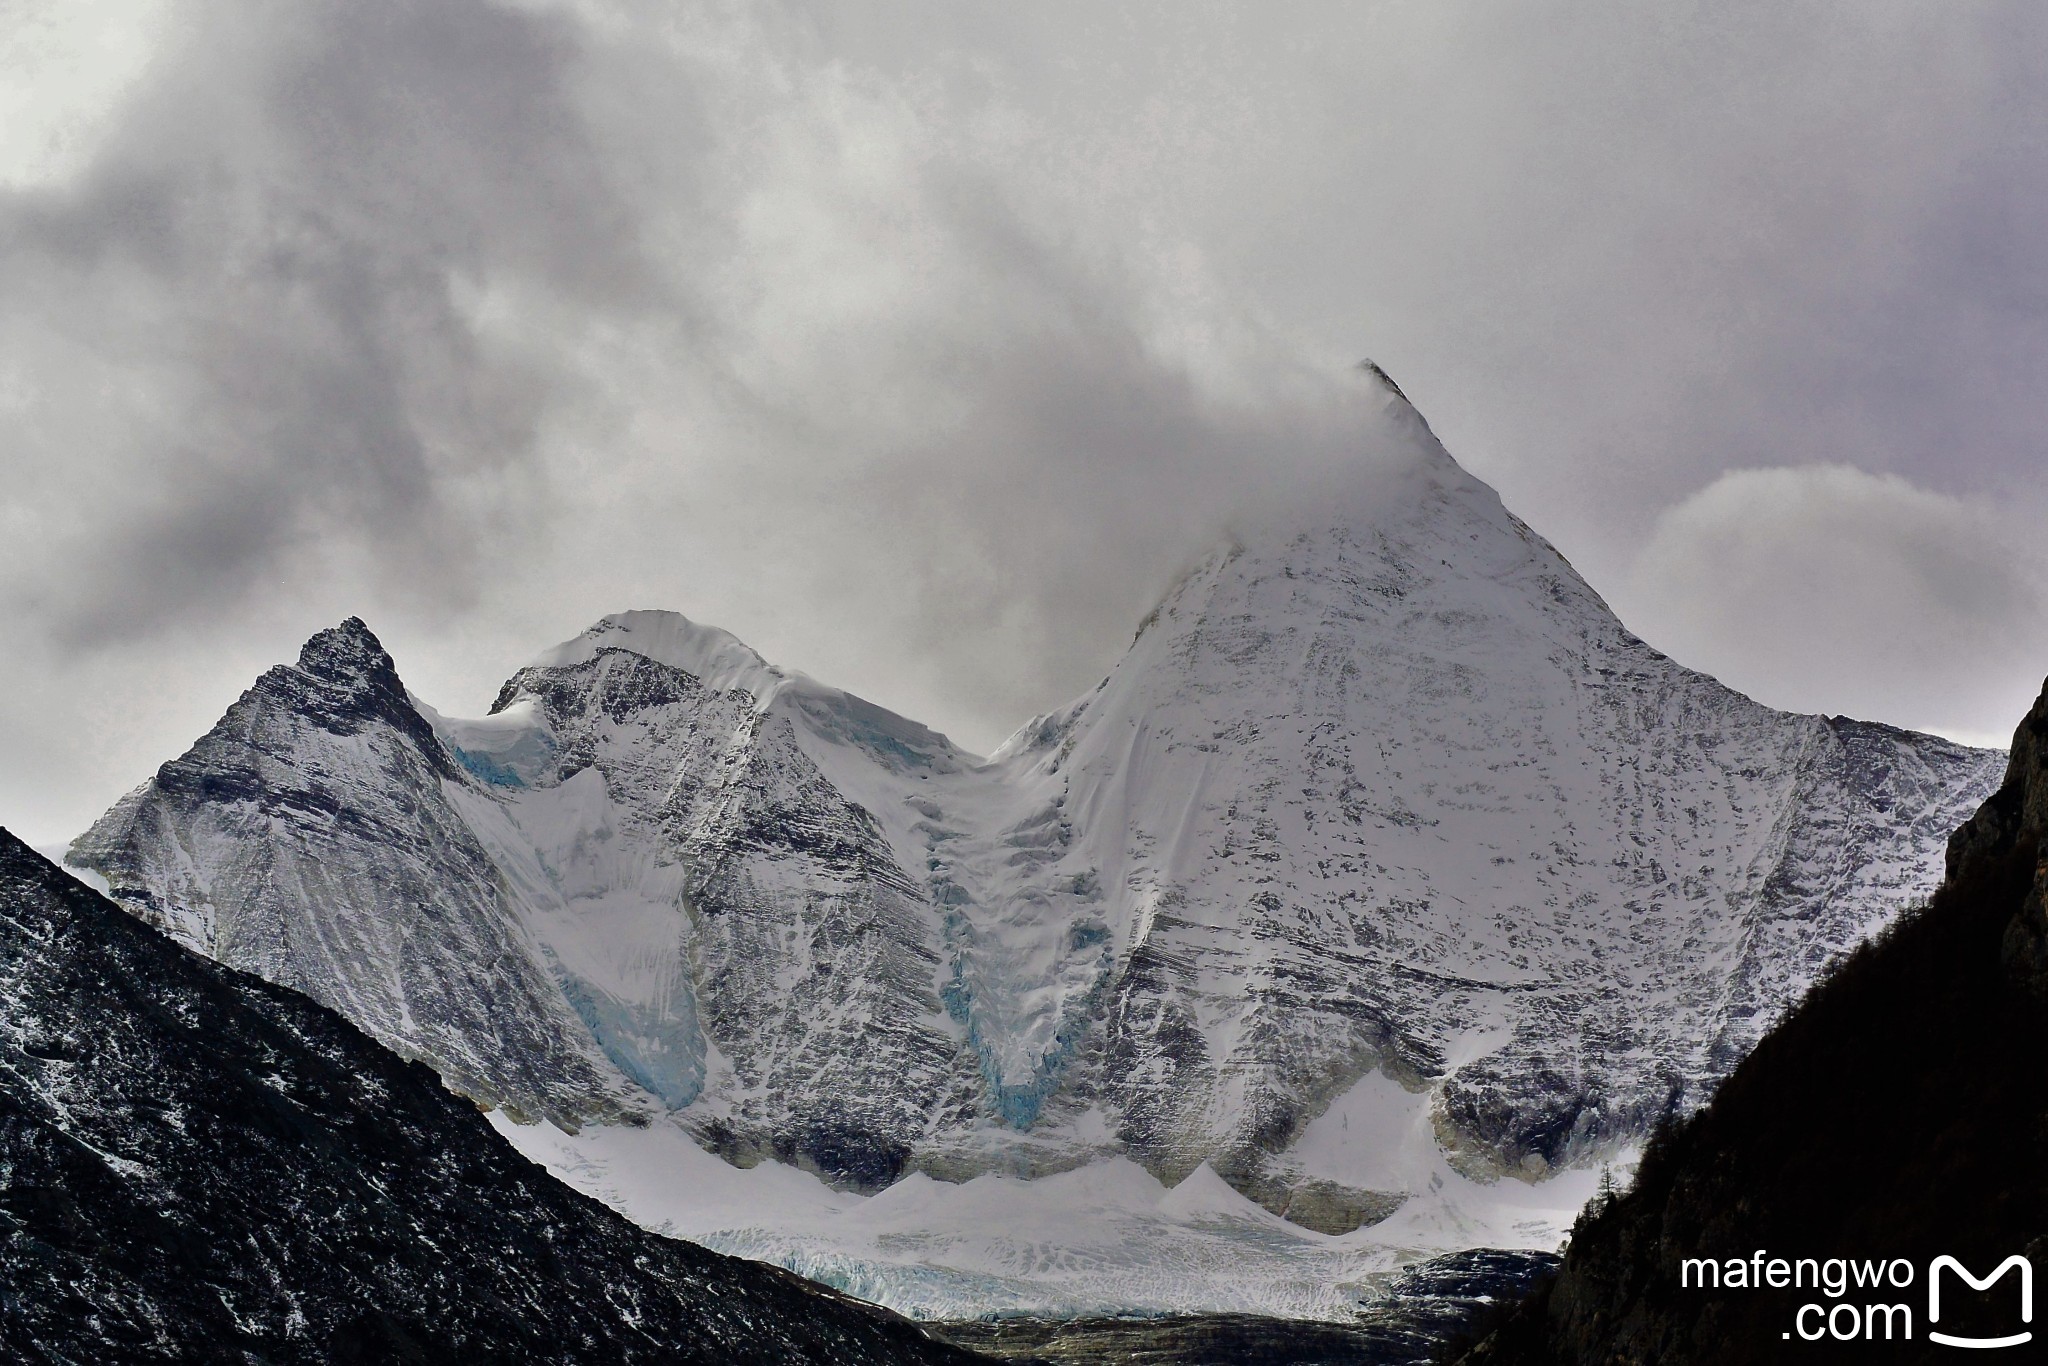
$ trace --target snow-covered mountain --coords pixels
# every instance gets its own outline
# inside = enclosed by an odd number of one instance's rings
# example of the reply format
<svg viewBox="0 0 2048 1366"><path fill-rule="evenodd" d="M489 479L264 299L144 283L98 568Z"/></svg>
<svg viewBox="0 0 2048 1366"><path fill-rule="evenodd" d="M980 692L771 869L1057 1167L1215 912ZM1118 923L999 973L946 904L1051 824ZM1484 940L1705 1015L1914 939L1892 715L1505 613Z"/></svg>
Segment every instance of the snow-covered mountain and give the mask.
<svg viewBox="0 0 2048 1366"><path fill-rule="evenodd" d="M1964 1350L2023 1346L2034 1314L2033 1273L2048 1260L2048 1168L2041 1160L2048 1119L2048 1072L2041 1064L2048 1027L2048 724L2048 686L2016 729L2004 783L1948 842L1945 881L1926 907L1902 917L1803 1000L1734 1071L1707 1106L1665 1132L1628 1190L1577 1225L1559 1273L1493 1322L1486 1341L1455 1359L1470 1366L1553 1366L1557 1363L1657 1362L1660 1366L1789 1362L1805 1354L1784 1346L1815 1290L1805 1277L1737 1277L1673 1294L1690 1259L1723 1268L1762 1249L1794 1248L1824 1265L1875 1246L1908 1267L1928 1266L1926 1312L1918 1341L1885 1342L1883 1360L1939 1366ZM1941 1259L1980 1269L2019 1263L2018 1321L2010 1281L1939 1290ZM1909 1317L1921 1297L1919 1285L1902 1293L1849 1290L1849 1302L1902 1299Z"/></svg>
<svg viewBox="0 0 2048 1366"><path fill-rule="evenodd" d="M2004 756L1869 723L1775 712L1667 659L1632 636L1561 557L1452 460L1392 388L1366 432L1359 485L1222 545L1159 604L1108 677L1085 697L1027 725L987 761L874 704L769 664L728 634L655 611L612 616L513 675L485 719L446 718L410 696L360 620L322 633L74 844L69 861L104 877L115 899L197 949L315 996L516 1121L545 1117L563 1130L655 1118L740 1166L779 1161L868 1192L903 1177L1039 1176L1124 1158L1171 1186L1202 1169L1296 1226L1339 1237L1459 1181L1529 1180L1625 1146L1670 1106L1697 1102L1828 962L1936 884L1945 836L1997 784Z"/></svg>
<svg viewBox="0 0 2048 1366"><path fill-rule="evenodd" d="M700 1363L704 1366L965 1364L969 1359L904 1323L761 1266L650 1235L545 1177L493 1135L473 1108L327 1010L169 944L0 830L0 1205L0 1357L17 1362L401 1362Z"/></svg>

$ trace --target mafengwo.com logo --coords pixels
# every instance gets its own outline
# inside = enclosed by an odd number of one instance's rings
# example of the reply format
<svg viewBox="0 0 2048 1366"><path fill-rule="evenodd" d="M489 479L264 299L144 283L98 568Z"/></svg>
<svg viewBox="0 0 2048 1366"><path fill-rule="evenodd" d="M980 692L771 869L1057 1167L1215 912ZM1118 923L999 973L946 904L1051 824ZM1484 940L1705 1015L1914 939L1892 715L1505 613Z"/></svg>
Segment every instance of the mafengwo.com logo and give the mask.
<svg viewBox="0 0 2048 1366"><path fill-rule="evenodd" d="M1949 1347L1980 1350L2019 1347L2033 1342L2033 1267L2025 1255L2011 1255L1982 1275L1953 1255L1936 1256L1923 1271L1908 1259L1783 1258L1759 1250L1747 1259L1687 1258L1680 1263L1681 1289L1711 1291L1810 1290L1817 1296L1797 1305L1781 1338L1787 1341L1850 1343L1923 1340ZM1924 1319L1916 1317L1916 1306L1924 1309Z"/></svg>

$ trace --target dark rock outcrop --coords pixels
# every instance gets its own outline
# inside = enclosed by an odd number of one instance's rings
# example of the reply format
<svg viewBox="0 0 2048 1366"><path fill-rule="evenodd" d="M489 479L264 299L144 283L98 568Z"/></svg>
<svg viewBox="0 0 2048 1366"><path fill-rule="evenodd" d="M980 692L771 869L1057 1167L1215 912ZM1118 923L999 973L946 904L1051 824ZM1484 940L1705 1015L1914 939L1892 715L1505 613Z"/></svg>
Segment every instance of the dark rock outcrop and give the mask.
<svg viewBox="0 0 2048 1366"><path fill-rule="evenodd" d="M905 1322L772 1269L646 1234L527 1163L423 1066L396 1058L330 1010L177 947L0 831L0 1357L13 1361L884 1363L968 1361Z"/></svg>
<svg viewBox="0 0 2048 1366"><path fill-rule="evenodd" d="M1938 1324L1928 1323L1930 1264L1945 1254L1984 1275L2015 1254L2048 1269L2048 961L2048 691L2017 730L2005 783L1950 840L1946 880L1931 902L1854 955L1763 1040L1700 1114L1657 1135L1628 1194L1581 1220L1557 1280L1512 1310L1463 1360L1477 1366L1533 1366L1537 1363L1737 1363L1787 1360L1826 1347L1903 1361L1952 1359L1956 1349L1928 1340L1930 1327L1957 1336L2001 1337L2028 1328L2015 1314L2014 1276L1981 1295L1950 1282ZM1684 1258L1751 1259L1761 1248L1767 1258L1829 1260L1900 1259L1907 1265L1880 1290L1789 1286L1706 1289L1682 1284ZM1798 1315L1804 1305L1856 1305L1855 1342L1797 1340L1823 1328L1820 1314ZM1896 1302L1911 1313L1911 1337L1888 1338L1861 1306ZM2038 1331L2016 1358L2041 1351L2048 1335ZM1850 1313L1834 1321L1847 1334Z"/></svg>
<svg viewBox="0 0 2048 1366"><path fill-rule="evenodd" d="M1956 832L1948 851L1949 878L1968 877L1978 869L1993 867L2006 860L2032 861L2032 876L2023 901L2005 931L2002 952L2014 977L2039 993L2048 994L2048 857L2048 723L2048 692L2016 730L2004 783L1973 819Z"/></svg>

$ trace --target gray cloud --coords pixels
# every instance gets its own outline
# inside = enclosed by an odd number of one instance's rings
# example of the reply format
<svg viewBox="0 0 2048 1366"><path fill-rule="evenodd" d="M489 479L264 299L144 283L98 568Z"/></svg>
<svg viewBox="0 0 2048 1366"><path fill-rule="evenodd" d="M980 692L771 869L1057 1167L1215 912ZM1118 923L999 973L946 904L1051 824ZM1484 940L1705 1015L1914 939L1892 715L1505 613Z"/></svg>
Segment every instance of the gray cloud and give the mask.
<svg viewBox="0 0 2048 1366"><path fill-rule="evenodd" d="M1921 728L1971 732L1987 717L2018 720L2048 669L2048 597L2040 559L1990 505L1920 489L1902 478L1833 465L1736 471L1725 475L1660 516L1621 601L1662 626L1660 643L1682 658L1714 659L1724 680L1758 698L1787 708L1881 717ZM2008 726L1986 732L1987 742L2004 744Z"/></svg>
<svg viewBox="0 0 2048 1366"><path fill-rule="evenodd" d="M2036 506L2043 311L2047 17L2033 4L1474 5L1417 0L1248 7L810 3L680 8L598 0L300 5L168 0L152 63L90 119L64 104L62 154L0 190L0 411L10 453L0 500L0 623L13 639L0 748L27 761L0 781L0 817L66 834L189 738L263 664L346 612L368 616L423 695L454 710L477 707L524 657L611 609L666 605L731 628L762 650L983 744L1097 677L1170 576L1236 517L1361 463L1352 361L1385 361L1461 458L1567 552L1650 640L1779 702L1991 733L2042 668L2018 627L1997 646L1996 613L2033 611L2039 577L1985 552L1984 502ZM1807 649L1758 578L1697 572L1701 557L1742 529L1759 467L1790 469L1800 518L1765 520L1743 553L1855 594L1826 650ZM1892 658L1901 620L1923 634L1955 628L1954 660ZM1826 543L1899 573L1842 577L1786 548Z"/></svg>
<svg viewBox="0 0 2048 1366"><path fill-rule="evenodd" d="M498 478L531 457L535 426L563 377L491 349L465 314L465 293L510 288L558 295L582 308L624 309L649 287L631 210L614 192L564 88L577 51L567 23L480 4L351 3L194 6L111 136L77 179L0 196L0 287L8 298L7 347L36 409L25 453L48 493L92 491L96 514L30 581L56 633L75 643L224 615L327 544L349 545L385 567L385 586L431 581L440 595L463 597L486 525L447 496L447 486L475 476Z"/></svg>

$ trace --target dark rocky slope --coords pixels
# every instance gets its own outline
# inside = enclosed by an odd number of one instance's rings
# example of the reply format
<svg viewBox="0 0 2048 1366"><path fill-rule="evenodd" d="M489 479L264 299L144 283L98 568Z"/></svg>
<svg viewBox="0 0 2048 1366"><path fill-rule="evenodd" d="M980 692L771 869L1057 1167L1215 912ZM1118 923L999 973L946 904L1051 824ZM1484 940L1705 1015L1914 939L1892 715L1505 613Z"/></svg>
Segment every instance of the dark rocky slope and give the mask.
<svg viewBox="0 0 2048 1366"><path fill-rule="evenodd" d="M1838 1353L1900 1361L1954 1359L1955 1349L1928 1340L1930 1325L1948 1334L1998 1337L2021 1330L2012 1275L1981 1296L1950 1279L1939 1324L1928 1324L1927 1274L1933 1257L1952 1254L1980 1275L2020 1252L2039 1274L2048 1261L2048 896L2048 692L2018 729L2004 786L1950 840L1947 879L1928 907L1907 916L1818 987L1730 1077L1708 1108L1654 1141L1631 1193L1581 1222L1557 1280L1515 1309L1464 1361L1494 1366L1546 1363L1743 1363ZM1910 1286L1834 1297L1811 1289L1681 1289L1681 1258L1749 1258L1758 1248L1775 1257L1907 1258L1914 1272ZM1903 1303L1913 1312L1912 1341L1803 1342L1793 1335L1802 1304ZM2035 1323L2033 1340L2008 1358L2048 1358L2048 1333Z"/></svg>
<svg viewBox="0 0 2048 1366"><path fill-rule="evenodd" d="M853 1363L969 1361L904 1322L770 1268L648 1235L521 1159L425 1067L396 1058L325 1007L187 952L88 890L0 830L0 1358L25 1362L557 1362Z"/></svg>

